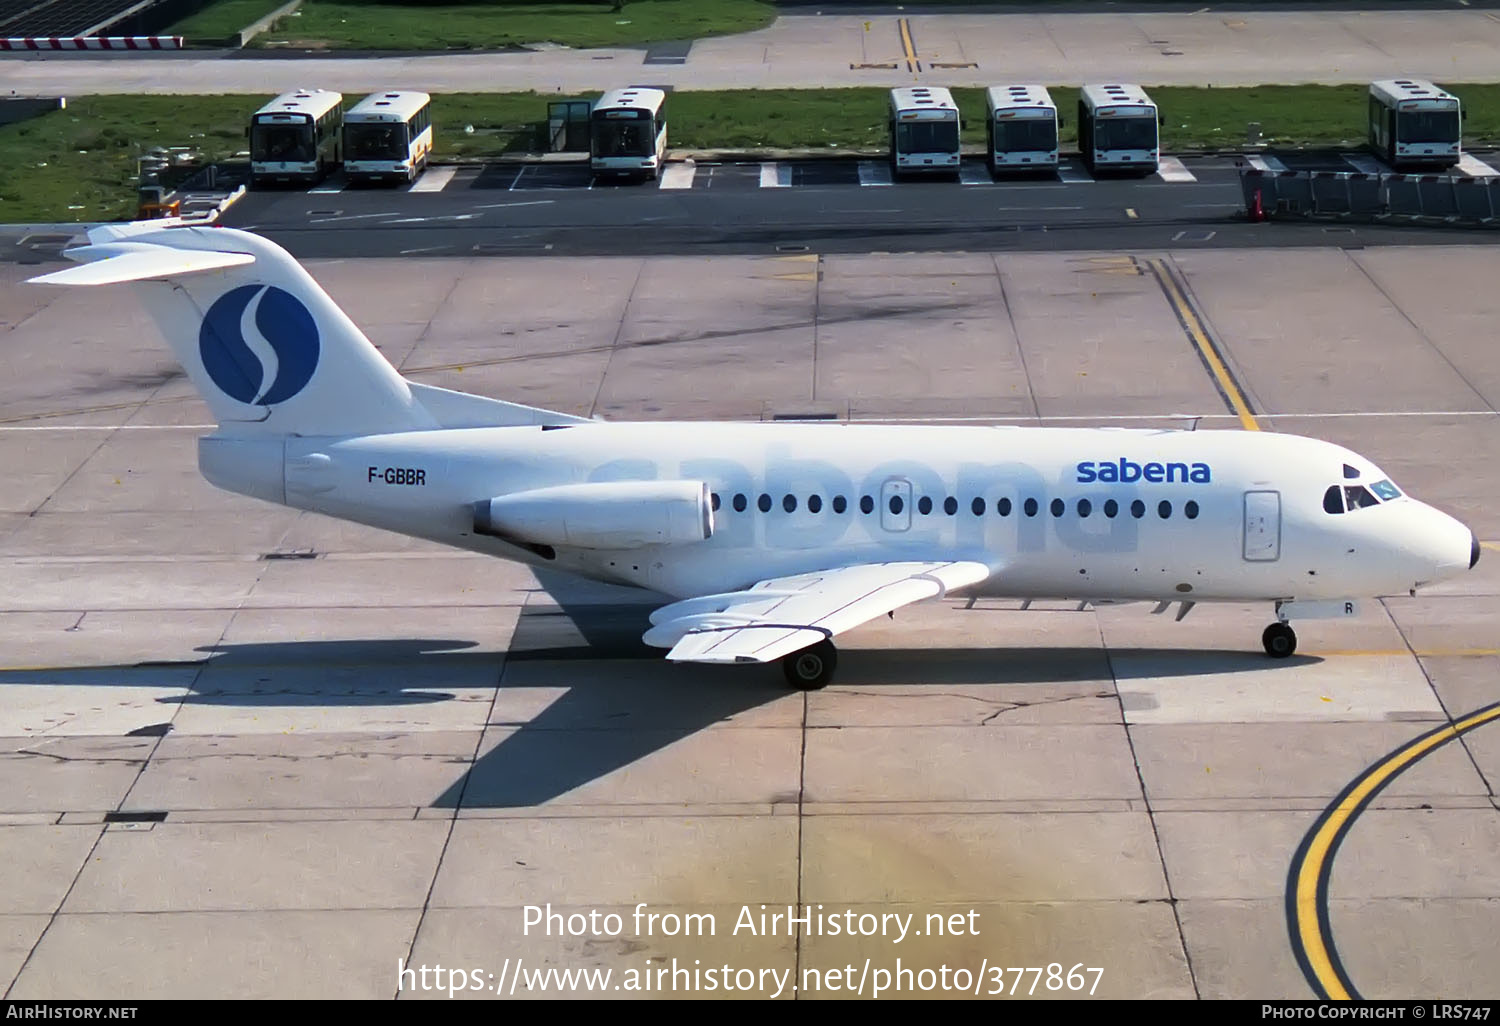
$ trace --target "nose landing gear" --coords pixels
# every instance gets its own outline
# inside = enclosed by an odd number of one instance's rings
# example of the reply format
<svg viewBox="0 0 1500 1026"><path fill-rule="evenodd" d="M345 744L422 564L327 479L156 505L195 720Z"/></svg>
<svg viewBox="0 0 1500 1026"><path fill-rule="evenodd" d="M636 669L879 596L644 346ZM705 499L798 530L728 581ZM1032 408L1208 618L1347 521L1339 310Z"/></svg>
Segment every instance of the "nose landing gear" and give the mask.
<svg viewBox="0 0 1500 1026"><path fill-rule="evenodd" d="M1269 625L1263 633L1262 642L1267 655L1274 659L1287 658L1295 652L1297 641L1295 631L1287 622L1278 621Z"/></svg>

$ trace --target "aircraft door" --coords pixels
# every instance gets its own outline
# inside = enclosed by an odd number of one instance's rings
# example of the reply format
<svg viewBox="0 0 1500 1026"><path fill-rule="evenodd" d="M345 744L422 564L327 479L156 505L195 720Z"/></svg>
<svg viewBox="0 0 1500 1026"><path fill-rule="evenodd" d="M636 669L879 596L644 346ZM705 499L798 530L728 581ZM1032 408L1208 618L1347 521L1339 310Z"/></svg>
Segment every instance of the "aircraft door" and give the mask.
<svg viewBox="0 0 1500 1026"><path fill-rule="evenodd" d="M1278 491L1247 491L1244 495L1244 525L1243 558L1248 561L1274 561L1279 559L1280 549L1281 519L1280 497Z"/></svg>
<svg viewBox="0 0 1500 1026"><path fill-rule="evenodd" d="M903 478L889 478L882 485L880 501L881 527L886 531L899 532L908 530L911 522L911 483Z"/></svg>

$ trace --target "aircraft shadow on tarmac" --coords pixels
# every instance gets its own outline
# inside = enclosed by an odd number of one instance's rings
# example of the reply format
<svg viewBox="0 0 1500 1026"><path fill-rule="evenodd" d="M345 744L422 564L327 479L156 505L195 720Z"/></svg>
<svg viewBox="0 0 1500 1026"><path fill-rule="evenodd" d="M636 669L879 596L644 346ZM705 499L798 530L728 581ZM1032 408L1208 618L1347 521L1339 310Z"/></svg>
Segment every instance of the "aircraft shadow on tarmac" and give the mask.
<svg viewBox="0 0 1500 1026"><path fill-rule="evenodd" d="M431 803L434 808L523 807L547 803L712 726L790 696L777 664L745 667L666 663L662 652L641 643L648 607L595 606L534 610L520 616L509 649L483 648L474 640L425 638L306 641L203 646L204 660L0 671L0 685L152 686L174 689L156 702L251 708L416 706L460 699L456 691L500 689L486 729L491 732L478 759ZM1036 702L1055 700L1045 689L1058 684L1098 684L1098 697L1113 698L1118 683L1152 677L1199 677L1248 670L1269 674L1322 661L1303 655L1271 662L1260 652L1153 648L1013 647L842 649L836 686L915 689L994 684L1037 690ZM998 703L1028 704L1024 690ZM528 718L508 719L520 707Z"/></svg>

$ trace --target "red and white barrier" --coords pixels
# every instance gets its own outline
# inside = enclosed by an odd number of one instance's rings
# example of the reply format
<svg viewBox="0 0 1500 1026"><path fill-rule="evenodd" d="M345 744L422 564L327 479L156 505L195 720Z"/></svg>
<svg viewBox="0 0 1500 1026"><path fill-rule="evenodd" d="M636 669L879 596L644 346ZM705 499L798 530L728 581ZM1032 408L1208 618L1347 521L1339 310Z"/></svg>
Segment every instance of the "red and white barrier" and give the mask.
<svg viewBox="0 0 1500 1026"><path fill-rule="evenodd" d="M0 38L0 50L155 50L180 49L183 45L183 36L152 36L110 37L90 36L86 37L40 37Z"/></svg>

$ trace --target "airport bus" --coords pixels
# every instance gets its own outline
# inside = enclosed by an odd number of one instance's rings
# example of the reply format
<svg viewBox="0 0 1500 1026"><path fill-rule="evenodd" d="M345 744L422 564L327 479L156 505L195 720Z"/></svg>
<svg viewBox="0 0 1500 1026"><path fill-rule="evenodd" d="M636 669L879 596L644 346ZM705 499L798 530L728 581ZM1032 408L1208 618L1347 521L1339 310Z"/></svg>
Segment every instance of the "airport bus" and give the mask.
<svg viewBox="0 0 1500 1026"><path fill-rule="evenodd" d="M1004 85L987 88L987 156L991 173L1022 170L1056 170L1059 164L1058 132L1060 121L1055 104L1046 88L1036 85Z"/></svg>
<svg viewBox="0 0 1500 1026"><path fill-rule="evenodd" d="M1369 146L1394 169L1425 167L1446 169L1461 160L1461 109L1459 99L1426 81L1407 79L1373 81L1369 88Z"/></svg>
<svg viewBox="0 0 1500 1026"><path fill-rule="evenodd" d="M667 143L667 120L664 90L643 87L630 87L607 92L594 104L590 116L590 165L593 173L641 176L652 179L658 178L665 159Z"/></svg>
<svg viewBox="0 0 1500 1026"><path fill-rule="evenodd" d="M1078 105L1078 135L1080 151L1085 165L1092 171L1122 170L1149 173L1157 170L1160 156L1157 106L1139 85L1105 84L1083 86Z"/></svg>
<svg viewBox="0 0 1500 1026"><path fill-rule="evenodd" d="M333 91L302 89L278 96L252 115L249 130L252 186L271 182L317 182L340 163L342 114L342 94Z"/></svg>
<svg viewBox="0 0 1500 1026"><path fill-rule="evenodd" d="M385 92L368 95L344 115L344 171L350 180L402 180L411 182L426 168L433 145L430 96L421 92Z"/></svg>
<svg viewBox="0 0 1500 1026"><path fill-rule="evenodd" d="M898 175L904 172L940 172L957 176L960 169L960 113L948 89L939 87L904 87L892 89L890 95L890 150L893 173Z"/></svg>

